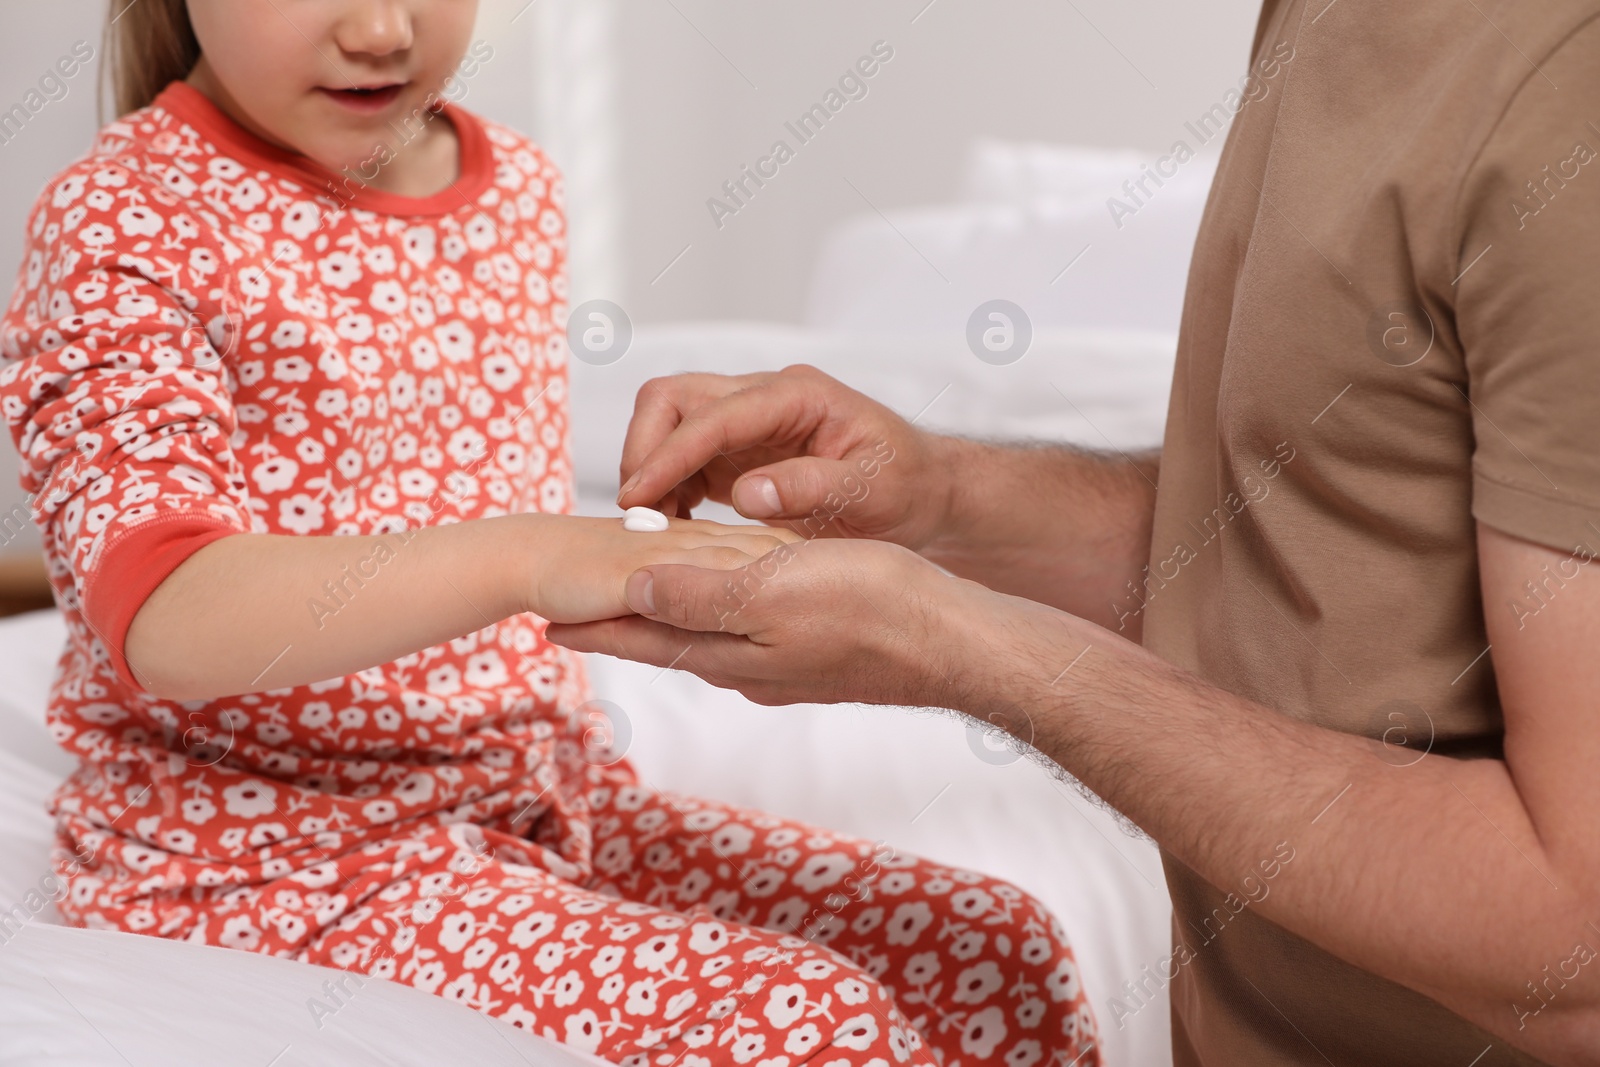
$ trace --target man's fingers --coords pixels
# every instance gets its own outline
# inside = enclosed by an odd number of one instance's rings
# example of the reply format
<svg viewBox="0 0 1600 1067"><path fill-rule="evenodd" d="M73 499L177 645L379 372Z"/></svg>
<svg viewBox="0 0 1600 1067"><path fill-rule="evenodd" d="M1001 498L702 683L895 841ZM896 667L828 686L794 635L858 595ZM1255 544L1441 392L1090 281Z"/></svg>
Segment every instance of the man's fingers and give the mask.
<svg viewBox="0 0 1600 1067"><path fill-rule="evenodd" d="M626 431L619 472L625 486L637 470L640 462L660 445L682 421L686 411L698 408L708 400L735 388L731 379L708 375L681 375L647 381L637 395L633 414ZM620 493L619 502L627 493Z"/></svg>
<svg viewBox="0 0 1600 1067"><path fill-rule="evenodd" d="M688 413L697 410L712 400L747 387L766 375L727 376L706 374L684 374L647 381L640 389L626 434L620 464L620 474L625 486L646 459L681 424ZM663 487L652 499L661 499L673 486Z"/></svg>
<svg viewBox="0 0 1600 1067"><path fill-rule="evenodd" d="M661 500L649 505L670 517L688 519L692 517L692 509L708 498L708 492L704 475L697 473L670 490Z"/></svg>
<svg viewBox="0 0 1600 1067"><path fill-rule="evenodd" d="M625 508L644 500L660 500L674 487L720 456L773 442L802 442L827 415L820 396L793 378L775 378L713 400L687 413L646 456L640 457L639 466L625 484L617 503Z"/></svg>
<svg viewBox="0 0 1600 1067"><path fill-rule="evenodd" d="M625 484L636 470L640 461L653 450L681 421L682 413L678 403L672 399L671 393L678 391L673 385L651 381L645 384L636 397L634 410L627 429L620 464L620 474Z"/></svg>
<svg viewBox="0 0 1600 1067"><path fill-rule="evenodd" d="M579 652L607 655L665 667L681 656L686 645L696 636L677 631L669 626L635 616L577 624L549 624L545 634L551 642Z"/></svg>
<svg viewBox="0 0 1600 1067"><path fill-rule="evenodd" d="M732 643L747 644L746 638L725 634L701 634L682 631L665 624L634 616L579 624L549 624L545 635L553 643L578 652L613 656L659 667L687 670L704 676L714 667L731 666L734 661L728 654Z"/></svg>

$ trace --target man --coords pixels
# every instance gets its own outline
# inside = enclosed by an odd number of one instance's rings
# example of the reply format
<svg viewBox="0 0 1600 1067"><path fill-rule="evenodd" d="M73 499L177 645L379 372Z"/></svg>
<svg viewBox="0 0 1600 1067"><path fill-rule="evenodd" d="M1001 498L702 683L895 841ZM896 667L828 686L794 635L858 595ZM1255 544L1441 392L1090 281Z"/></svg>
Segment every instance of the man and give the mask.
<svg viewBox="0 0 1600 1067"><path fill-rule="evenodd" d="M1600 305L1600 5L1590 0L1266 1L1253 58L1292 46L1278 89L1242 111L1230 130L1194 253L1164 445L1158 456L1096 456L1054 447L1003 447L931 436L809 368L740 378L693 376L654 381L641 393L623 459L623 505L731 500L745 516L773 522L831 515L830 536L776 553L737 576L663 565L633 575L627 593L639 617L552 632L573 647L683 668L762 703L842 700L949 707L1005 726L1125 813L1160 844L1175 907L1172 988L1175 1060L1182 1067L1287 1064L1435 1067L1600 1064L1600 577Z"/></svg>

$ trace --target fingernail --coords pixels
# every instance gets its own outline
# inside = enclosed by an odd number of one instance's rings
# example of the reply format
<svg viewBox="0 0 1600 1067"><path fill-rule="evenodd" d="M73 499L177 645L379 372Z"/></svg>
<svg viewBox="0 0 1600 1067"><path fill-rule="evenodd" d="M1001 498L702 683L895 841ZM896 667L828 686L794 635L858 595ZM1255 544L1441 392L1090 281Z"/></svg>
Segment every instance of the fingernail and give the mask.
<svg viewBox="0 0 1600 1067"><path fill-rule="evenodd" d="M742 480L739 484L738 510L749 518L763 518L775 516L781 511L782 505L774 482L768 477L756 475Z"/></svg>
<svg viewBox="0 0 1600 1067"><path fill-rule="evenodd" d="M640 571L631 576L627 584L625 595L630 608L640 615L654 616L655 606L653 595L653 577L648 571Z"/></svg>
<svg viewBox="0 0 1600 1067"><path fill-rule="evenodd" d="M642 476L642 471L638 471L623 485L619 491L617 499L619 501L626 497L632 489L636 487Z"/></svg>

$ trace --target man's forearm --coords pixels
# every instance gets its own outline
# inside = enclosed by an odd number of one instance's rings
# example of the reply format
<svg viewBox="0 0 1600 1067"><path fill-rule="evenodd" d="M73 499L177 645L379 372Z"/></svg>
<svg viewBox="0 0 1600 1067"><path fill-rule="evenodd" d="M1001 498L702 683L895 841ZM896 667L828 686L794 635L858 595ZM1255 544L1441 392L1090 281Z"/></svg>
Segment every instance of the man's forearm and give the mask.
<svg viewBox="0 0 1600 1067"><path fill-rule="evenodd" d="M170 699L204 699L304 684L364 670L489 626L520 611L525 586L513 573L519 559L530 557L528 523L540 516L511 515L377 536L290 536L246 533L219 539L189 556L147 599L130 626L124 646L129 666L154 694Z"/></svg>
<svg viewBox="0 0 1600 1067"><path fill-rule="evenodd" d="M1010 729L1085 783L1206 880L1243 898L1251 892L1244 882L1286 842L1295 852L1252 906L1259 914L1357 966L1404 984L1553 1063L1598 1063L1600 975L1569 984L1547 1007L1528 987L1600 934L1594 872L1566 869L1542 845L1505 762L1427 756L1406 767L1382 759L1376 742L1302 723L1214 687L1118 637L1021 599L994 597L984 620L963 612L961 635L947 643L972 668L957 697L962 710ZM1088 648L1064 678L1056 670Z"/></svg>
<svg viewBox="0 0 1600 1067"><path fill-rule="evenodd" d="M1158 451L1128 456L1099 454L1061 445L1004 445L953 438L938 439L946 457L942 465L952 479L950 513L937 540L922 549L922 555L954 573L999 591L1038 600L1110 628L1119 625L1111 607L1148 562L1159 461ZM1138 641L1139 619L1134 619L1123 632Z"/></svg>

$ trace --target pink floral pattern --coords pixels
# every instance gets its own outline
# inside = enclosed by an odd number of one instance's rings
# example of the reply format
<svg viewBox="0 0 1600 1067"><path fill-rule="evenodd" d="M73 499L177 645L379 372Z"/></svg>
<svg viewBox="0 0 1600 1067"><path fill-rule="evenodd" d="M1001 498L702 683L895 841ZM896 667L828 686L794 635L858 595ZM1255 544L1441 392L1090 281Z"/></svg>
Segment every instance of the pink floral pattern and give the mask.
<svg viewBox="0 0 1600 1067"><path fill-rule="evenodd" d="M626 757L599 763L585 746L588 688L579 659L545 640L543 620L525 614L349 677L211 701L166 702L123 681L81 607L109 549L147 524L185 520L251 533L369 535L523 511L567 512L573 495L566 417L565 238L561 177L540 150L516 132L473 116L491 148L492 179L456 209L408 217L338 205L292 170L231 154L158 101L103 128L91 152L56 176L31 212L18 288L0 327L0 396L68 632L46 714L54 738L82 762L52 798L68 921L281 955L411 984L623 1063L856 1064L922 1063L1095 1064L1094 1025L1063 929L1017 887L800 824L644 787Z"/></svg>

